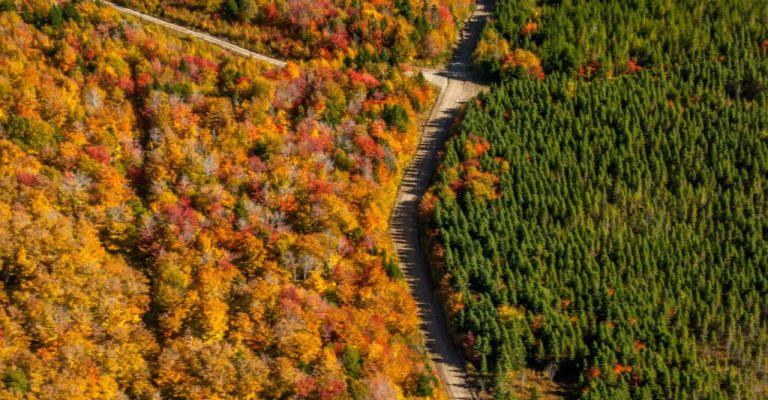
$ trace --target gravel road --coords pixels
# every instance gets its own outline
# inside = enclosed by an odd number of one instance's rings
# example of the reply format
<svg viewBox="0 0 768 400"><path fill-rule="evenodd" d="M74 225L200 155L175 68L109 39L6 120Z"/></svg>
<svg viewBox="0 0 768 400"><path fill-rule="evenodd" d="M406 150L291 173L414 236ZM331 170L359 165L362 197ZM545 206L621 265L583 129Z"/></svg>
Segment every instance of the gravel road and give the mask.
<svg viewBox="0 0 768 400"><path fill-rule="evenodd" d="M391 234L394 241L401 268L405 275L414 297L418 304L422 327L430 355L448 394L451 399L476 399L475 391L467 377L462 359L451 341L442 309L435 295L425 254L419 242L420 223L418 219L419 202L429 185L437 165L437 154L450 134L450 127L461 105L488 87L473 76L470 68L471 56L478 41L489 12L488 0L477 0L475 11L467 23L458 43L452 61L447 68L440 70L421 70L428 80L442 89L436 104L425 127L417 152L402 181L390 223Z"/></svg>

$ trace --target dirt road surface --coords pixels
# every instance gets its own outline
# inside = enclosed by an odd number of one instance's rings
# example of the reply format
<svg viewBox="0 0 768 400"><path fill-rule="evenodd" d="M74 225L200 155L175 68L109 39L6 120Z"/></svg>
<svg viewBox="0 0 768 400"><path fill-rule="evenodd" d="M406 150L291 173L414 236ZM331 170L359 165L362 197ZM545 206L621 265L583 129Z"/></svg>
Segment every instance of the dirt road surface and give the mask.
<svg viewBox="0 0 768 400"><path fill-rule="evenodd" d="M436 104L425 127L417 152L402 181L390 223L391 234L394 241L401 268L405 275L414 297L417 302L429 353L448 394L451 399L476 399L475 391L467 377L463 361L452 343L441 307L434 292L425 255L419 241L420 223L418 219L419 202L430 183L437 164L437 153L449 136L451 125L461 105L487 87L473 76L470 68L471 56L478 41L489 12L488 0L477 0L475 11L467 23L458 43L452 62L444 70L421 70L428 80L442 89Z"/></svg>

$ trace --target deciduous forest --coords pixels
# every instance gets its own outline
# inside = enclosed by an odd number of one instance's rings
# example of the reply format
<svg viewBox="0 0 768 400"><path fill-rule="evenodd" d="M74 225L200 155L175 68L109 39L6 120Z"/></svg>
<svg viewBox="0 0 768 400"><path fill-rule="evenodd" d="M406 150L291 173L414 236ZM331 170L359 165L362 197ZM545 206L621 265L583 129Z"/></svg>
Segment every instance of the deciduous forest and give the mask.
<svg viewBox="0 0 768 400"><path fill-rule="evenodd" d="M768 146L768 12L764 1L581 1L545 2L500 0L475 55L478 68L501 80L496 87L470 104L446 149L433 186L421 203L433 269L456 341L478 372L479 382L495 399L564 398L599 399L755 399L768 397Z"/></svg>
<svg viewBox="0 0 768 400"><path fill-rule="evenodd" d="M95 2L5 1L0 7L0 399L353 399L440 398L441 394L423 347L415 306L392 255L386 224L402 169L415 150L419 114L427 110L435 94L420 78L400 68L380 68L373 72L346 67L340 59L316 59L278 69L139 23Z"/></svg>
<svg viewBox="0 0 768 400"><path fill-rule="evenodd" d="M341 60L351 66L369 66L381 63L398 63L416 60L432 64L445 60L449 56L457 31L457 22L467 18L472 0L378 0L374 1L350 0L169 0L120 0L119 3L227 38L247 48L294 59L321 58L331 60Z"/></svg>

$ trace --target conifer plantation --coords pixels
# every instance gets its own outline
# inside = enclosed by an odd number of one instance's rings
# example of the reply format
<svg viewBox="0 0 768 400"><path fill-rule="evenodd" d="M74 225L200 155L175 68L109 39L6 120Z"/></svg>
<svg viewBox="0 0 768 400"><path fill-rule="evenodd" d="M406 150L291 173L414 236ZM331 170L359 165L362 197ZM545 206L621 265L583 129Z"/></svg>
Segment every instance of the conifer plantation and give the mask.
<svg viewBox="0 0 768 400"><path fill-rule="evenodd" d="M556 397L591 399L755 399L768 397L768 109L768 9L762 1L669 2L665 1L543 2L500 0L476 54L478 66L501 80L496 87L470 104L446 150L433 186L422 202L433 267L456 342L479 373L479 382L497 399Z"/></svg>

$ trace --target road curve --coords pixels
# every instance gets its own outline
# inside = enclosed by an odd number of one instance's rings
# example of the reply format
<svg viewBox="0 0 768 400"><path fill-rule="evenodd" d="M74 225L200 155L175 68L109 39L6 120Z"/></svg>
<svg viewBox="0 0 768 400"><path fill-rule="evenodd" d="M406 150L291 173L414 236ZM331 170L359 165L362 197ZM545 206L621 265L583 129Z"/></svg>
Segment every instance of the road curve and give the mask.
<svg viewBox="0 0 768 400"><path fill-rule="evenodd" d="M164 27L210 43L226 49L243 56L257 59L277 67L284 67L286 62L263 55L232 44L226 41L202 32L192 30L156 17L151 16L131 9L120 6L108 1L103 1L103 3L113 8L122 13L127 14Z"/></svg>
<svg viewBox="0 0 768 400"><path fill-rule="evenodd" d="M427 79L442 89L423 132L418 148L413 160L404 175L390 221L390 229L400 264L418 306L422 327L430 356L438 372L450 399L476 399L475 391L466 374L463 361L453 345L441 307L434 292L427 261L419 239L420 225L418 218L419 203L430 183L437 164L437 153L449 136L452 123L461 105L486 88L473 76L470 68L471 56L478 41L489 12L489 0L477 0L475 9L460 37L453 60L445 70L421 70Z"/></svg>
<svg viewBox="0 0 768 400"><path fill-rule="evenodd" d="M419 237L418 209L420 200L428 187L437 165L437 153L449 136L451 125L461 105L472 98L487 87L473 76L470 68L471 57L489 13L489 0L477 0L475 10L467 22L456 47L453 59L446 69L422 69L427 80L441 88L440 93L422 133L418 149L402 180L390 222L390 232L394 242L401 269L404 273L411 291L418 305L423 332L431 359L450 398L455 400L476 399L475 392L466 374L462 360L452 343L441 307L434 292L425 255L421 248ZM256 53L208 34L196 31L107 1L102 2L118 11L216 45L240 55L257 59L278 67L284 67L286 62Z"/></svg>

